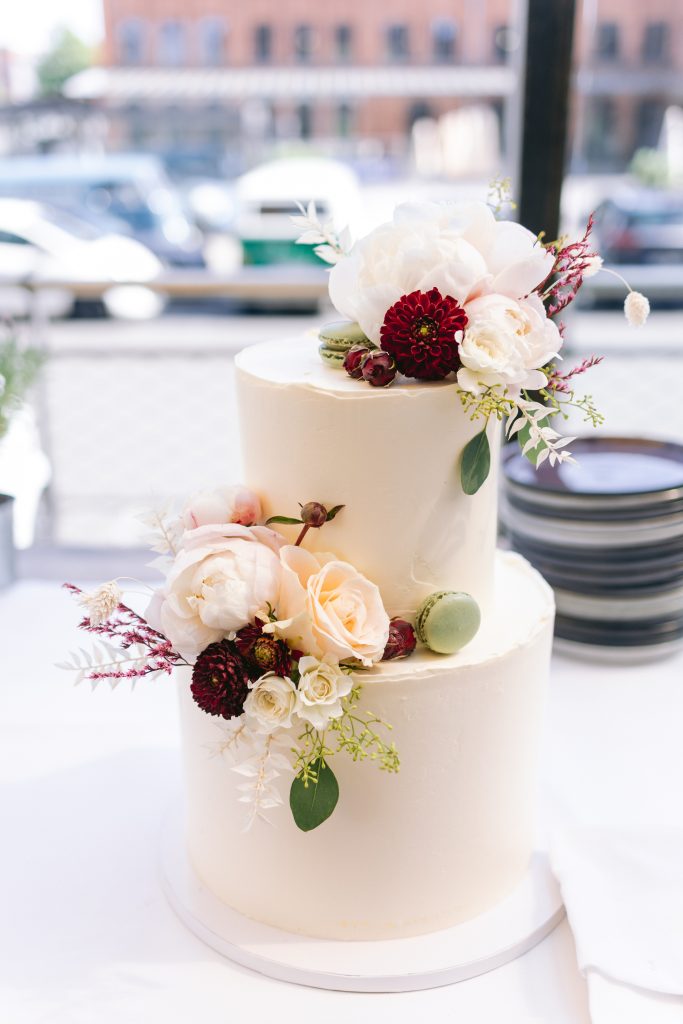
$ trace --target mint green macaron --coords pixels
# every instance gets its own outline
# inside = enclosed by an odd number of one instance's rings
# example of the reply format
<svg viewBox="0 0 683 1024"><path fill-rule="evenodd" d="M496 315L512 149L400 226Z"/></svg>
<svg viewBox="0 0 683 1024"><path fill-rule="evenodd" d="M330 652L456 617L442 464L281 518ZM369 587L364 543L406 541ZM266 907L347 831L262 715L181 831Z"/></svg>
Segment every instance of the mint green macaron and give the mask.
<svg viewBox="0 0 683 1024"><path fill-rule="evenodd" d="M358 324L351 321L337 321L323 326L319 332L320 345L319 352L321 359L328 365L334 368L342 368L344 359L349 349L355 345L364 344L373 347Z"/></svg>
<svg viewBox="0 0 683 1024"><path fill-rule="evenodd" d="M464 592L440 591L432 594L423 601L417 612L415 628L418 639L436 653L449 654L457 652L473 639L480 627L481 617L479 605L471 595Z"/></svg>

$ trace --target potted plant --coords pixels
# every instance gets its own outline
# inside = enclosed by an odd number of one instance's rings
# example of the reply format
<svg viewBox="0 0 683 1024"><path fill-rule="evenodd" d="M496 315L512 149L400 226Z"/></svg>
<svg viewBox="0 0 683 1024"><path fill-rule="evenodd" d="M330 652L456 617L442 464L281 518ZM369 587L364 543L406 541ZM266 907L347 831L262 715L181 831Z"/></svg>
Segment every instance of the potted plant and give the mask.
<svg viewBox="0 0 683 1024"><path fill-rule="evenodd" d="M35 348L22 345L12 327L8 326L0 340L0 448L9 430L12 417L23 404L26 394L34 380L43 360L43 354ZM11 582L14 577L13 509L14 495L2 493L2 483L0 479L0 589Z"/></svg>

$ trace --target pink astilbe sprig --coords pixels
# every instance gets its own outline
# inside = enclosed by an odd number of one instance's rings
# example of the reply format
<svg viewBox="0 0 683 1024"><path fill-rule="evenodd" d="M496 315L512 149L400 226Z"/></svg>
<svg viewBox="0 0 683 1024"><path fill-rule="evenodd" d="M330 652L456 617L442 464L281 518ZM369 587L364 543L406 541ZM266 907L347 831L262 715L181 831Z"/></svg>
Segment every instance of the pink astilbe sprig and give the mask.
<svg viewBox="0 0 683 1024"><path fill-rule="evenodd" d="M127 605L120 603L105 622L93 623L87 615L78 623L78 628L101 638L107 652L111 654L111 660L71 664L63 666L78 669L81 677L95 682L105 679L116 681L123 679L134 680L155 673L171 673L175 666L187 663L173 648L170 641ZM117 657L106 641L115 641L121 652L128 652L137 646L139 653L126 657ZM79 597L83 592L73 584L65 583L64 588Z"/></svg>
<svg viewBox="0 0 683 1024"><path fill-rule="evenodd" d="M555 262L549 275L536 289L546 304L547 316L553 317L564 309L573 301L587 276L591 276L601 264L600 256L592 248L590 237L594 224L594 214L590 214L583 238L560 247L559 243L550 244L548 251L555 253Z"/></svg>
<svg viewBox="0 0 683 1024"><path fill-rule="evenodd" d="M574 377L584 373L593 367L601 363L604 357L594 355L585 359L579 364L566 373L561 375L556 369L549 374L546 388L556 392L567 393L571 393L572 389L570 382Z"/></svg>

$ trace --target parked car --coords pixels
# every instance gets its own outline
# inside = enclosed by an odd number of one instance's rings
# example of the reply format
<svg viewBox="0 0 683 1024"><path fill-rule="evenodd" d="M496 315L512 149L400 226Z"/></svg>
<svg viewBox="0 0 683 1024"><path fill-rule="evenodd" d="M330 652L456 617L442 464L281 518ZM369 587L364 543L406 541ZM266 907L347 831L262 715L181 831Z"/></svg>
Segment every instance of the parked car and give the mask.
<svg viewBox="0 0 683 1024"><path fill-rule="evenodd" d="M60 286L46 288L38 293L39 308L45 316L65 316L74 309L76 302L73 292L61 282L112 282L102 296L103 307L111 315L126 318L146 318L157 315L164 306L164 299L144 285L155 278L163 268L158 258L136 239L116 234L101 234L89 222L34 201L17 199L0 199L0 315L15 317L28 315L31 309L31 295L21 283L30 281L58 282Z"/></svg>
<svg viewBox="0 0 683 1024"><path fill-rule="evenodd" d="M201 234L188 217L179 198L160 161L152 156L113 154L85 156L48 155L37 157L6 158L0 161L0 196L33 199L73 213L82 212L85 216L113 218L127 225L127 230L166 264L183 267L204 266Z"/></svg>
<svg viewBox="0 0 683 1024"><path fill-rule="evenodd" d="M341 230L357 217L360 198L359 186L355 173L344 164L329 159L300 157L279 159L262 165L245 174L237 180L234 193L235 209L234 229L242 245L244 264L264 264L302 262L323 265L310 246L296 246L296 240L300 232L291 221L291 216L301 213L297 204L314 200L321 220L331 220L336 230Z"/></svg>
<svg viewBox="0 0 683 1024"><path fill-rule="evenodd" d="M655 189L639 189L620 194L601 203L596 210L594 234L598 249L607 264L683 264L683 194Z"/></svg>

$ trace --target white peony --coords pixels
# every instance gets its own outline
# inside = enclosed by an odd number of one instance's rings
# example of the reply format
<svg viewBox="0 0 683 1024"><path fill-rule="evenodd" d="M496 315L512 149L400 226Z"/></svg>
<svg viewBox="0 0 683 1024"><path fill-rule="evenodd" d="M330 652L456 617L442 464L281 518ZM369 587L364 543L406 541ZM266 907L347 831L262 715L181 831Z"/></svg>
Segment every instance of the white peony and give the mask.
<svg viewBox="0 0 683 1024"><path fill-rule="evenodd" d="M281 572L279 550L282 540L276 533L264 527L249 528L236 524L227 524L220 526L203 526L184 534L182 546L174 560L164 586L154 598L147 612L147 619L170 640L175 650L188 660L192 662L205 647L239 629L252 620L269 605L274 606L279 592Z"/></svg>
<svg viewBox="0 0 683 1024"><path fill-rule="evenodd" d="M340 661L346 658L356 659L368 666L380 660L387 643L389 631L389 617L383 605L379 589L350 564L336 559L332 554L312 553L294 545L285 545L280 552L282 568L280 590L276 605L278 621L266 625L263 629L276 633L288 641L290 646L317 657L328 655Z"/></svg>
<svg viewBox="0 0 683 1024"><path fill-rule="evenodd" d="M404 204L396 208L393 221L380 226L355 244L348 256L337 263L330 273L329 286L331 300L341 314L358 322L371 341L379 345L381 326L388 309L402 296L416 290L425 291L434 288L463 304L482 294L494 292L517 299L527 295L549 275L555 257L543 248L531 232L513 222L498 222L487 205L480 202L464 203L426 203Z"/></svg>
<svg viewBox="0 0 683 1024"><path fill-rule="evenodd" d="M352 680L350 674L343 671L335 660L326 656L321 660L308 656L300 658L299 665L300 677L298 687L299 704L297 710L298 716L308 722L316 729L323 729L331 719L340 717L343 710L341 700L351 692Z"/></svg>
<svg viewBox="0 0 683 1024"><path fill-rule="evenodd" d="M489 387L500 385L517 395L521 388L538 389L546 384L546 376L540 369L556 356L563 342L556 325L547 318L541 299L535 293L517 302L501 294L491 294L475 299L466 306L468 324L459 349L462 367L456 376L461 389L477 394Z"/></svg>
<svg viewBox="0 0 683 1024"><path fill-rule="evenodd" d="M249 526L257 522L261 517L261 505L258 496L248 489L240 485L236 485L201 491L188 500L181 514L181 521L185 530L192 530L200 526L233 523Z"/></svg>
<svg viewBox="0 0 683 1024"><path fill-rule="evenodd" d="M249 684L250 692L245 701L244 712L252 728L258 733L271 733L280 728L290 728L293 714L298 702L296 686L290 678L268 673Z"/></svg>

